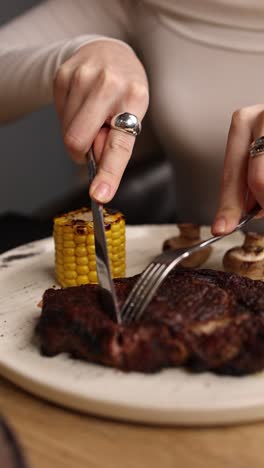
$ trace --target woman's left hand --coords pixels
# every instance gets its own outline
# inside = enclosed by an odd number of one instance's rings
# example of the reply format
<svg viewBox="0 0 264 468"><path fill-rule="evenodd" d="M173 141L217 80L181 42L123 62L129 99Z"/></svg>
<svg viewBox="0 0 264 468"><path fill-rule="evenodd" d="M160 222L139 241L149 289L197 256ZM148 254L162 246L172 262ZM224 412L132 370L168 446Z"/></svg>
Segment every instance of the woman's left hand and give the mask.
<svg viewBox="0 0 264 468"><path fill-rule="evenodd" d="M257 201L264 210L264 155L260 155L253 158L249 154L249 146L253 140L264 135L264 104L253 105L234 112L231 123L227 142L219 207L212 228L213 235L219 235L230 232L235 228L238 223L243 211L249 211ZM262 210L261 215L263 216L264 212Z"/></svg>

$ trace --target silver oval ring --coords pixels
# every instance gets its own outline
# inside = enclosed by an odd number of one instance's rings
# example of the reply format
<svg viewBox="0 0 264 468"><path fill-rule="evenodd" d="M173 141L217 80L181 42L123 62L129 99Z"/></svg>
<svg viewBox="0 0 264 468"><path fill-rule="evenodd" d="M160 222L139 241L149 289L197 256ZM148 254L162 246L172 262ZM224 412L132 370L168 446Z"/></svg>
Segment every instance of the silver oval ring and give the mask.
<svg viewBox="0 0 264 468"><path fill-rule="evenodd" d="M256 157L256 156L264 154L264 136L261 136L253 141L250 145L249 149L249 153L252 158Z"/></svg>
<svg viewBox="0 0 264 468"><path fill-rule="evenodd" d="M264 145L264 136L263 136L256 138L250 145L250 150L258 147Z"/></svg>
<svg viewBox="0 0 264 468"><path fill-rule="evenodd" d="M120 113L112 117L110 124L111 128L120 131L130 134L134 136L138 136L141 131L141 123L139 119L133 114L126 112L122 113Z"/></svg>

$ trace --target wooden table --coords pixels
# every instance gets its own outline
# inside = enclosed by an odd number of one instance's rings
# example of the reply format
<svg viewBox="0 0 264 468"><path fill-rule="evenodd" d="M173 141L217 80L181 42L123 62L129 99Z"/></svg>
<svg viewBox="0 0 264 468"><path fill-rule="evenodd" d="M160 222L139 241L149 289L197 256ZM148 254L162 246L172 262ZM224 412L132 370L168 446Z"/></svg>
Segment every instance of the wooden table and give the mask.
<svg viewBox="0 0 264 468"><path fill-rule="evenodd" d="M232 427L197 429L199 428L182 428L152 427L121 423L92 417L61 408L38 399L24 392L0 377L0 411L8 420L23 446L31 468L157 468L264 468L264 423Z"/></svg>

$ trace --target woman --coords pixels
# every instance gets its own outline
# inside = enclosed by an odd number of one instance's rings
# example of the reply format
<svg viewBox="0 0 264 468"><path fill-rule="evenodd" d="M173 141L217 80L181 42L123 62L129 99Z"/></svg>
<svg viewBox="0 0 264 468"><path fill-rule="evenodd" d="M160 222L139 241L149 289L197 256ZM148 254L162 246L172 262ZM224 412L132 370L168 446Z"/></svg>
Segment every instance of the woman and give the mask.
<svg viewBox="0 0 264 468"><path fill-rule="evenodd" d="M262 140L258 140L249 158L249 144L264 133L264 107L262 95L262 66L264 47L264 5L262 0L230 0L145 0L49 0L3 27L0 32L1 55L0 59L0 122L4 123L53 101L60 120L65 145L76 162L84 162L84 154L93 142L99 166L98 174L90 189L91 196L103 203L110 201L116 191L133 149L136 136L120 131L112 117L124 112L134 114L140 123L148 108L154 130L166 152L170 155L174 167L177 195L177 212L180 219L208 223L216 211L220 176L227 133L230 126L227 143L220 201L213 225L213 234L220 234L231 231L239 221L246 197L248 209L257 201L264 207L264 160L261 156L264 149ZM110 128L101 127L110 121Z"/></svg>

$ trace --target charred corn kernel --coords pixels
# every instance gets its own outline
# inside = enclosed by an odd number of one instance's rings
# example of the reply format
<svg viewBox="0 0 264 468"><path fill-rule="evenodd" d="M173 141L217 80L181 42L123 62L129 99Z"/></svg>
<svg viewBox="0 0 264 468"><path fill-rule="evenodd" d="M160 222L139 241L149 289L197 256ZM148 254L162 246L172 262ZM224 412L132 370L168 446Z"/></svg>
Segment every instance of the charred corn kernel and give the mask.
<svg viewBox="0 0 264 468"><path fill-rule="evenodd" d="M57 279L62 287L75 286L90 283L96 283L97 279L95 255L94 232L93 227L92 214L90 210L84 208L58 217L54 219L54 228L53 233L55 245L55 267ZM113 277L125 276L125 222L121 213L116 213L104 210L105 230L109 253L111 270Z"/></svg>

